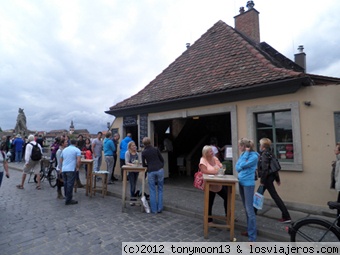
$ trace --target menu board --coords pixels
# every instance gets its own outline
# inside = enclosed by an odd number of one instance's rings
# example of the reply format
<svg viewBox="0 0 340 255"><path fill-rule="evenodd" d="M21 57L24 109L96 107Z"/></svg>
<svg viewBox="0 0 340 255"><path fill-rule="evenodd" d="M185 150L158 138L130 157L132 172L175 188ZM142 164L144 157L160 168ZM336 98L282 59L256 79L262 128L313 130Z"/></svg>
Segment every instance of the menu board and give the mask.
<svg viewBox="0 0 340 255"><path fill-rule="evenodd" d="M142 146L142 142L143 138L148 136L148 115L146 114L141 114L140 117L140 123L139 127L140 131L139 129L140 135L140 143Z"/></svg>
<svg viewBox="0 0 340 255"><path fill-rule="evenodd" d="M123 117L123 126L125 127L132 126L136 126L137 124L137 116L127 116Z"/></svg>

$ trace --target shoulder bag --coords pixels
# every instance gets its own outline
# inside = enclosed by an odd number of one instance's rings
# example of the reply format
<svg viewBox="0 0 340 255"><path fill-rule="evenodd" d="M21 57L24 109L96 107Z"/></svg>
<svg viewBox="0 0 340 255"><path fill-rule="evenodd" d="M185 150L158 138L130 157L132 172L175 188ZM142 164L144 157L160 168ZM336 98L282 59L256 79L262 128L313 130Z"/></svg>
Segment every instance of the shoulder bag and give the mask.
<svg viewBox="0 0 340 255"><path fill-rule="evenodd" d="M194 178L194 182L193 184L195 188L202 190L204 190L204 186L203 173L199 170L195 173Z"/></svg>

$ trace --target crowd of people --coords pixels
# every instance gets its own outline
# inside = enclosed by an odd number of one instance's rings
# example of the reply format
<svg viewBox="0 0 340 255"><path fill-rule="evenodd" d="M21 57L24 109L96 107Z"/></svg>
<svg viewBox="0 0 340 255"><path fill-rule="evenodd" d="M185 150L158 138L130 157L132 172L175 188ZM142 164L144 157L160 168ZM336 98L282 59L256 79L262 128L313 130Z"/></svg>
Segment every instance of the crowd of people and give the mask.
<svg viewBox="0 0 340 255"><path fill-rule="evenodd" d="M262 186L263 194L265 190L267 190L282 213L282 217L278 222L286 223L290 223L291 221L290 215L284 203L277 193L273 183L275 180L277 184L280 185L280 181L279 172L270 172L270 159L274 156L272 151L270 138L263 138L259 141L260 145L259 153L255 151L255 147L254 142L246 138L243 138L238 141L238 147L240 154L239 158L235 166L238 174L239 192L246 213L247 223L247 230L242 232L241 235L248 237L250 242L255 242L257 238L256 216L257 210L253 205L253 198L255 191L255 187L257 176L260 176L260 186ZM200 171L205 174L215 175L219 173L219 170L222 166L216 151L216 143L211 142L211 145L204 146L202 152L202 156L200 160L199 167ZM227 199L228 193L227 188L220 185L210 185L209 194L208 214L212 216L212 209L216 193L223 199L223 202L226 216L228 203ZM208 217L208 224L212 223L213 219Z"/></svg>
<svg viewBox="0 0 340 255"><path fill-rule="evenodd" d="M150 201L151 213L161 213L163 209L164 161L159 149L152 146L150 138L146 137L142 141L144 148L140 154L130 132L120 143L120 137L118 133L113 134L108 131L105 135L105 140L102 139L103 133L98 131L96 139L85 138L81 135L75 140L66 135L56 138L50 147L51 153L51 158L54 162L58 172L57 191L59 199L65 199L65 204L70 205L79 203L73 197L73 190L75 183L81 187L82 185L79 178L79 169L81 165L81 157L94 160L94 171L99 171L102 163L102 154L104 155L108 173L108 185L118 180L114 175L114 171L117 160L117 150L119 146L119 155L121 171L121 180L123 176L122 165L141 165L147 168L148 183L150 194ZM282 223L291 223L291 217L284 203L276 191L274 183L281 185L279 172L270 171L270 161L275 156L272 151L272 141L267 138L262 138L259 142L259 152L255 151L254 142L246 138L238 140L240 155L235 167L238 174L239 192L247 216L247 230L240 234L248 237L250 242L255 242L257 237L256 217L257 209L253 207L253 198L257 177L259 178L263 193L267 190L281 212L283 217L278 220ZM21 183L15 186L19 189L24 189L26 175L33 171L37 176L36 189L40 190L40 161L33 159L32 154L37 146L43 155L43 138L39 136L29 135L25 141L18 135L10 141L9 137L3 137L0 146L0 187L4 174L9 179L8 162L9 158L14 156L15 162L24 161ZM202 150L202 156L199 163L199 169L205 174L217 174L223 166L216 152L216 144L212 142L211 145L204 146ZM211 215L216 194L222 197L226 215L228 203L228 191L226 187L219 185L210 185L208 214ZM338 202L340 202L340 143L337 143L334 152L337 159L333 163L332 187L338 191ZM138 177L138 172L130 172L128 176L130 188L131 205L133 205L136 197L136 188ZM61 194L63 186L65 197ZM210 217L208 224L214 221Z"/></svg>

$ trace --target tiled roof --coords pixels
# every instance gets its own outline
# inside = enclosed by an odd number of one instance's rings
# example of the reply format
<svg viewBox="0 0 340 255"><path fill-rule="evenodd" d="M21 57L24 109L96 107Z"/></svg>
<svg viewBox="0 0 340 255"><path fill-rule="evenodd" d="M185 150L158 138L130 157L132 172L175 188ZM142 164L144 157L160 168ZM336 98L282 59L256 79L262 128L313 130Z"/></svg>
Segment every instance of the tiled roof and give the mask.
<svg viewBox="0 0 340 255"><path fill-rule="evenodd" d="M142 90L131 97L111 107L110 110L122 109L126 107L162 102L170 100L202 95L230 90L243 87L250 87L253 85L294 78L305 75L303 72L297 72L287 68L263 50L244 37L234 29L222 21L219 21L204 34L180 56Z"/></svg>

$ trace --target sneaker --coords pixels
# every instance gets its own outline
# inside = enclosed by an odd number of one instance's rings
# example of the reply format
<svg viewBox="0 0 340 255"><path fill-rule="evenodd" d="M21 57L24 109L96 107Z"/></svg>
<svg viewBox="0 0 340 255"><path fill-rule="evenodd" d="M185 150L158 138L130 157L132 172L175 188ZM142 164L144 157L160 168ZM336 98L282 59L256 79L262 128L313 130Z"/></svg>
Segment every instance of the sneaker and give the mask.
<svg viewBox="0 0 340 255"><path fill-rule="evenodd" d="M130 206L135 206L135 203L131 202L130 201Z"/></svg>
<svg viewBox="0 0 340 255"><path fill-rule="evenodd" d="M283 223L291 223L291 219L289 218L282 218L278 220L280 221L278 222Z"/></svg>
<svg viewBox="0 0 340 255"><path fill-rule="evenodd" d="M71 205L78 204L78 201L74 200L72 200L68 202L65 202L65 205Z"/></svg>

